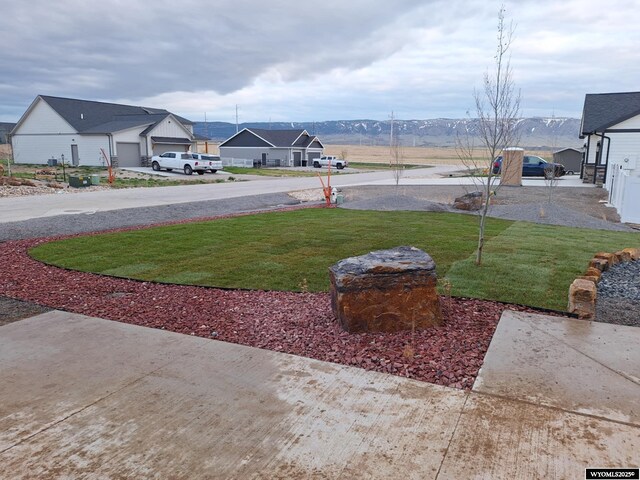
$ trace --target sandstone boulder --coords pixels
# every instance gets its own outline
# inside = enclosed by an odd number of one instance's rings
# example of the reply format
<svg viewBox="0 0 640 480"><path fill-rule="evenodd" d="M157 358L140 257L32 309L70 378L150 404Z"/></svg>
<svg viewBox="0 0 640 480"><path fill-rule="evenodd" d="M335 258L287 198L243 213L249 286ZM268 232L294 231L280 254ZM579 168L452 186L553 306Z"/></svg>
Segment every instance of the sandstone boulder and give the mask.
<svg viewBox="0 0 640 480"><path fill-rule="evenodd" d="M366 255L341 260L330 268L331 298L333 312L344 329L349 332L391 332L431 327L442 324L442 317L439 297L436 290L437 279L435 262L428 254L414 247L404 246L391 249L372 252Z"/></svg>
<svg viewBox="0 0 640 480"><path fill-rule="evenodd" d="M598 258L606 260L607 264L607 269L612 266L618 263L618 259L614 253L604 252L599 252L594 255L594 258Z"/></svg>
<svg viewBox="0 0 640 480"><path fill-rule="evenodd" d="M568 310L570 313L577 314L580 319L593 319L595 315L595 308L597 292L597 288L594 282L584 279L576 279L571 285L569 291L569 295Z"/></svg>
<svg viewBox="0 0 640 480"><path fill-rule="evenodd" d="M631 261L631 256L630 252L622 250L614 253L616 257L618 263L627 262Z"/></svg>
<svg viewBox="0 0 640 480"><path fill-rule="evenodd" d="M607 270L609 266L609 262L605 259L601 258L594 258L590 261L589 266L589 268L594 268L599 270L603 272Z"/></svg>
<svg viewBox="0 0 640 480"><path fill-rule="evenodd" d="M453 208L469 211L476 211L482 209L483 199L483 193L479 191L475 191L477 192L472 192L459 197L454 200Z"/></svg>
<svg viewBox="0 0 640 480"><path fill-rule="evenodd" d="M640 260L640 248L626 248L621 251L628 253L630 256L631 260L635 261L636 260Z"/></svg>
<svg viewBox="0 0 640 480"><path fill-rule="evenodd" d="M592 277L596 277L599 282L599 280L602 274L602 272L599 268L589 267L584 274L584 276Z"/></svg>

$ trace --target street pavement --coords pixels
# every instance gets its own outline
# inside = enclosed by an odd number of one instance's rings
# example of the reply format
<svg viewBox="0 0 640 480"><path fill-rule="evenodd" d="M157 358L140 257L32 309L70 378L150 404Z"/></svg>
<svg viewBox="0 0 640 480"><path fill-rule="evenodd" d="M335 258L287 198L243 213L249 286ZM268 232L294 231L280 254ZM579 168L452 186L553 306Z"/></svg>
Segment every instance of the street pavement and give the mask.
<svg viewBox="0 0 640 480"><path fill-rule="evenodd" d="M252 176L249 181L189 185L166 187L137 188L95 191L70 194L54 194L48 195L0 198L0 223L13 222L37 218L65 215L90 214L107 211L123 209L208 201L287 192L310 189L321 189L320 179L316 177L262 177ZM400 181L400 185L474 185L482 180L468 177L448 177L452 173L461 170L460 166L442 165L430 168L418 168L405 171ZM331 176L331 185L337 187L372 185L396 185L391 171L371 172ZM559 178L558 187L586 187L576 175ZM523 186L545 186L544 179L523 179Z"/></svg>

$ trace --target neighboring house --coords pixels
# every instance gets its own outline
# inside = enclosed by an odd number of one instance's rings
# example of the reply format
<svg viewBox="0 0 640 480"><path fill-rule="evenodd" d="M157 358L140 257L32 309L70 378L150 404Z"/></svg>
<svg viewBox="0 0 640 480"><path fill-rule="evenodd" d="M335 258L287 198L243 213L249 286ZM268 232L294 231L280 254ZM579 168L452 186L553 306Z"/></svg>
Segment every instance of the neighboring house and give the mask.
<svg viewBox="0 0 640 480"><path fill-rule="evenodd" d="M115 167L147 165L151 156L170 151L188 151L195 144L192 122L162 109L38 95L11 132L10 137L15 163L45 164L50 157L60 159L63 154L66 162L75 165L102 166L106 164L102 151L111 158Z"/></svg>
<svg viewBox="0 0 640 480"><path fill-rule="evenodd" d="M623 222L640 223L640 150L640 92L625 93L586 94L579 138L586 138L583 180L594 183L602 182L609 195L609 203L616 208Z"/></svg>
<svg viewBox="0 0 640 480"><path fill-rule="evenodd" d="M304 166L311 165L313 159L322 156L324 146L316 136L311 135L304 129L288 130L272 130L249 128L245 128L239 132L223 142L219 146L221 160L225 166L246 166L250 167L259 164L265 166Z"/></svg>
<svg viewBox="0 0 640 480"><path fill-rule="evenodd" d="M8 143L8 138L9 134L16 124L14 123L0 122L0 144L4 144Z"/></svg>
<svg viewBox="0 0 640 480"><path fill-rule="evenodd" d="M581 150L574 148L564 148L553 153L553 162L561 164L565 167L565 171L570 174L580 173L583 159L583 153Z"/></svg>

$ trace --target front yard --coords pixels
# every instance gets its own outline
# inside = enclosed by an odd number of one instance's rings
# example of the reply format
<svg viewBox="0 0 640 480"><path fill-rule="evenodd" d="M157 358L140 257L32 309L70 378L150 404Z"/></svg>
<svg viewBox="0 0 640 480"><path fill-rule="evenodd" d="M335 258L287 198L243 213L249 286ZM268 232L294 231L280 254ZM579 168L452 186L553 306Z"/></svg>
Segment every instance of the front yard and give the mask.
<svg viewBox="0 0 640 480"><path fill-rule="evenodd" d="M320 292L328 290L328 267L340 259L398 245L412 245L427 251L436 261L439 277L449 283L454 296L479 298L559 310L566 309L568 285L584 271L589 260L596 251L615 251L625 247L640 245L640 234L634 233L581 229L490 219L487 230L484 264L478 268L473 261L477 238L477 217L456 214L417 212L381 212L334 209L306 209L290 212L279 212L217 220L74 238L41 245L31 250L33 258L67 268L149 281L231 288Z"/></svg>

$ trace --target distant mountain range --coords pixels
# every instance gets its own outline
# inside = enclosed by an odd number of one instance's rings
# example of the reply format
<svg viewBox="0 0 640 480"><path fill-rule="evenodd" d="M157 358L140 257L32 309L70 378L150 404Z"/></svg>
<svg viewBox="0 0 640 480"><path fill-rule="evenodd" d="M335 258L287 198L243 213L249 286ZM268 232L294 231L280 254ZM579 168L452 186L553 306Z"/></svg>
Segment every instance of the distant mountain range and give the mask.
<svg viewBox="0 0 640 480"><path fill-rule="evenodd" d="M325 144L339 144L385 145L389 144L391 122L371 120L345 120L341 121L307 122L271 122L243 123L238 126L240 130L244 128L280 129L306 129L310 134L318 136ZM429 120L394 120L394 129L405 146L454 146L458 132L477 132L478 119L431 119ZM520 146L527 147L546 148L579 147L583 143L578 137L580 126L580 120L575 118L543 118L535 117L519 119L518 126L521 137ZM236 133L236 125L232 123L218 122L195 122L194 131L215 141L222 141Z"/></svg>

